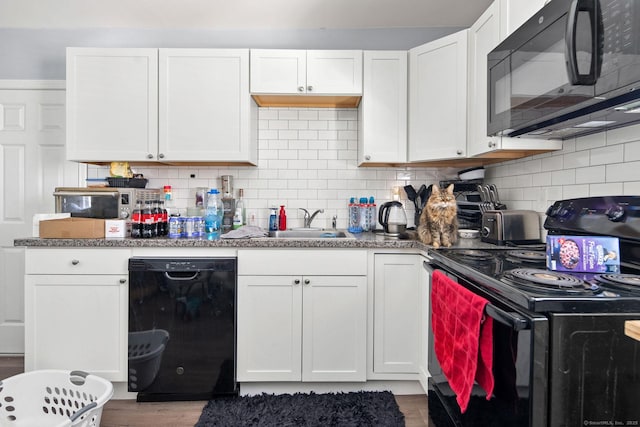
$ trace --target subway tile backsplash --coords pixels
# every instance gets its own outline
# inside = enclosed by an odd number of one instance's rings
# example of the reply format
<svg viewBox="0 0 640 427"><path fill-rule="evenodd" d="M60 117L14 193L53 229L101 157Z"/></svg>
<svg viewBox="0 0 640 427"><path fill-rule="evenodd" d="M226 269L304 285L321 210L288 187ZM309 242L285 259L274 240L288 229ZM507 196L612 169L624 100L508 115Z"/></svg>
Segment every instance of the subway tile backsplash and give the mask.
<svg viewBox="0 0 640 427"><path fill-rule="evenodd" d="M176 205L183 209L194 204L196 187L220 187L220 175L234 176L234 189L244 188L248 214L255 216L258 226L267 227L269 207L283 205L287 208L289 227L302 227L302 212L298 208L326 210L314 220L314 226L331 227L331 217L336 215L338 228L347 227L347 202L350 197L374 196L378 205L391 199L391 189L395 186L430 184L443 179L455 179L458 168L357 167L357 109L289 108L259 108L258 166L201 166L155 166L135 168L135 172L144 174L149 180L149 187L172 186ZM503 202L511 209L531 209L543 213L555 200L600 195L640 195L640 125L563 141L563 150L487 166L486 182L497 184ZM89 166L88 178L108 176L108 167ZM404 199L409 225L413 225L413 203Z"/></svg>
<svg viewBox="0 0 640 427"><path fill-rule="evenodd" d="M411 184L417 188L423 183L427 185L443 179L456 178L457 168L357 167L357 109L305 108L260 108L258 115L258 166L162 166L134 167L134 172L143 174L149 181L148 188L161 188L165 185L171 185L176 205L183 209L195 203L195 191L197 187L220 188L220 175L233 175L235 195L243 187L248 219L253 214L258 225L267 227L270 206L286 205L289 227L301 227L303 223L301 207L309 210L324 209L324 213L316 216L313 226L330 228L333 216L337 215L337 227L347 228L347 204L350 197L374 197L377 204L391 200L393 187ZM89 178L108 176L109 168L89 165ZM413 225L413 203L407 200L402 200L406 207L409 226Z"/></svg>
<svg viewBox="0 0 640 427"><path fill-rule="evenodd" d="M621 195L640 195L640 125L637 125L563 141L563 150L488 166L485 179L497 185L500 191L500 196L510 209L532 209L542 213L556 200L592 196Z"/></svg>

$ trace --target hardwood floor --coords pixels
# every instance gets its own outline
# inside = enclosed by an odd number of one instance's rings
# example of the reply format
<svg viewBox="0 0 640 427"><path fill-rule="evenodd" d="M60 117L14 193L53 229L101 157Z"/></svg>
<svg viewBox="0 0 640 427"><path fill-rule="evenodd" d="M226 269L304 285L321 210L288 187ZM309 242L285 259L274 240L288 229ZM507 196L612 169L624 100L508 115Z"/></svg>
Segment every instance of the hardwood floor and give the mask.
<svg viewBox="0 0 640 427"><path fill-rule="evenodd" d="M173 402L151 403L140 403L130 400L110 400L103 409L101 427L174 427L193 426L197 421L206 402ZM429 426L429 421L427 413L427 399L425 395L397 395L396 400L405 417L405 427L418 427ZM23 357L8 356L0 358L0 379L7 378L24 371Z"/></svg>

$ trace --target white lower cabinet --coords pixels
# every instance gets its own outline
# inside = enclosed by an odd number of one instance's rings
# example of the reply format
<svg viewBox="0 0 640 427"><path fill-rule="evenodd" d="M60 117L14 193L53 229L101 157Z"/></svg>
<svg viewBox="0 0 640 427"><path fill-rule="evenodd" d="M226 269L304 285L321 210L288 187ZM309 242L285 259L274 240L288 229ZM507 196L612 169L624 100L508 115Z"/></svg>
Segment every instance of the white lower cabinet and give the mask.
<svg viewBox="0 0 640 427"><path fill-rule="evenodd" d="M366 334L367 310L366 251L340 250L263 250L239 250L237 376L239 382L301 381L306 382L357 382L366 380Z"/></svg>
<svg viewBox="0 0 640 427"><path fill-rule="evenodd" d="M422 285L427 273L423 270L421 256L416 254L374 254L373 306L373 374L419 374L422 348L426 343L423 339L428 330L424 322L423 312L428 306L428 301L423 293Z"/></svg>
<svg viewBox="0 0 640 427"><path fill-rule="evenodd" d="M30 249L26 250L25 301L25 370L52 369L82 370L105 378L112 381L126 381L127 357L128 274L127 263L130 251L126 249Z"/></svg>

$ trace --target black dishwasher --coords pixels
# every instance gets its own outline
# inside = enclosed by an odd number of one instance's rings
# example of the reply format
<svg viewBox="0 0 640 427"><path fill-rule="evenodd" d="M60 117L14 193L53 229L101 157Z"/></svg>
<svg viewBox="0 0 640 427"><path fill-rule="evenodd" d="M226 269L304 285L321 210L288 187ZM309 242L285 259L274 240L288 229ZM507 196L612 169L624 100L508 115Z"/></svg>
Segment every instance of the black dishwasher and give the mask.
<svg viewBox="0 0 640 427"><path fill-rule="evenodd" d="M137 400L141 402L191 400L207 400L214 396L237 394L236 377L236 312L237 258L156 258L138 257L129 259L128 391L137 392Z"/></svg>

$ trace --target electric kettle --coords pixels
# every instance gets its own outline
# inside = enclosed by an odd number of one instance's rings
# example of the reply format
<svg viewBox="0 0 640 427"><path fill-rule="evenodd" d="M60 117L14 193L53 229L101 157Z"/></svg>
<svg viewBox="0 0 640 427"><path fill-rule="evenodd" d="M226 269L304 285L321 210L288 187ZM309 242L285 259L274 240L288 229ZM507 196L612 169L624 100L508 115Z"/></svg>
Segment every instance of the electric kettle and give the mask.
<svg viewBox="0 0 640 427"><path fill-rule="evenodd" d="M383 227L386 234L391 235L398 235L406 231L407 221L406 214L402 204L398 201L391 201L383 204L379 209L378 220Z"/></svg>

